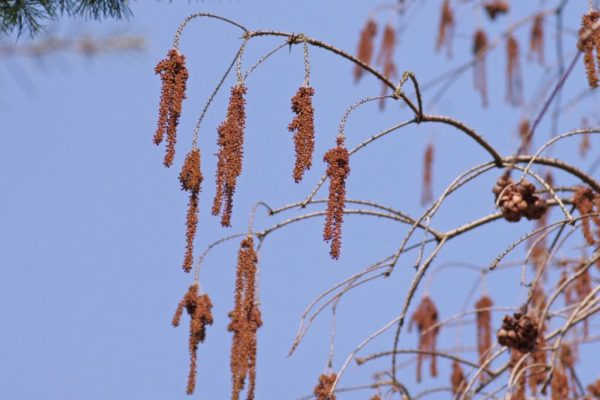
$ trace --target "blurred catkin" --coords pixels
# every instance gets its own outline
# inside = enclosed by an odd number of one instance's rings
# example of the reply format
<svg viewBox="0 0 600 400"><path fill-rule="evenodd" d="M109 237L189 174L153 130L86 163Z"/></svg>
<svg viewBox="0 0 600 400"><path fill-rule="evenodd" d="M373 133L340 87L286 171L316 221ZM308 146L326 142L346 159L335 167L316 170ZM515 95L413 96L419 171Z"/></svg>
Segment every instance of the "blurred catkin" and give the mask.
<svg viewBox="0 0 600 400"><path fill-rule="evenodd" d="M530 34L529 49L528 59L537 58L537 62L540 64L544 64L544 16L541 14L539 14L535 17Z"/></svg>
<svg viewBox="0 0 600 400"><path fill-rule="evenodd" d="M424 163L423 172L422 190L421 203L423 205L427 204L432 201L433 195L433 187L432 176L433 170L434 152L434 148L433 143L429 143L426 148L424 153L423 162Z"/></svg>
<svg viewBox="0 0 600 400"><path fill-rule="evenodd" d="M187 394L193 394L195 388L196 380L197 351L199 343L205 342L206 334L206 325L213 325L212 307L212 303L207 294L199 295L199 285L195 282L189 288L184 297L178 305L171 324L176 327L179 326L184 307L190 317L190 333L189 340L190 366L187 387Z"/></svg>
<svg viewBox="0 0 600 400"><path fill-rule="evenodd" d="M166 59L160 61L155 68L155 73L159 75L162 81L161 93L159 110L158 125L153 140L156 145L161 143L165 135L167 136L166 154L163 162L166 167L170 167L173 162L175 154L176 136L176 132L182 110L182 103L185 98L186 84L188 77L188 73L185 63L185 57L175 49L171 49Z"/></svg>
<svg viewBox="0 0 600 400"><path fill-rule="evenodd" d="M507 57L506 75L507 83L506 101L513 106L518 106L522 104L523 100L523 83L521 73L519 47L518 43L514 36L510 35L507 39L506 45Z"/></svg>
<svg viewBox="0 0 600 400"><path fill-rule="evenodd" d="M437 336L439 333L439 326L435 326L438 322L438 311L430 297L425 296L413 314L409 326L409 330L412 329L413 323L416 323L419 334L419 341L418 350L432 354L419 353L417 356L417 365L416 376L417 382L421 382L421 371L423 358L431 358L430 373L432 377L437 377L437 366L435 353Z"/></svg>
<svg viewBox="0 0 600 400"><path fill-rule="evenodd" d="M288 130L294 133L293 139L295 150L295 164L293 172L293 178L296 183L300 182L305 172L311 168L315 144L314 121L314 111L312 103L312 97L315 91L312 87L307 86L305 87L300 87L292 99L292 111L296 114L293 120L288 126Z"/></svg>
<svg viewBox="0 0 600 400"><path fill-rule="evenodd" d="M249 382L246 396L247 400L254 399L256 380L257 331L262 325L261 315L256 297L256 277L258 257L254 249L254 244L252 236L247 236L242 240L238 254L234 300L234 309L229 313L230 321L227 329L233 333L230 362L232 377L232 400L239 400L241 392L244 388L247 378Z"/></svg>
<svg viewBox="0 0 600 400"><path fill-rule="evenodd" d="M334 372L330 374L324 374L320 375L318 383L313 390L313 393L316 400L336 400L335 394L328 395L330 392L336 379L336 375Z"/></svg>
<svg viewBox="0 0 600 400"><path fill-rule="evenodd" d="M594 193L592 189L584 187L581 187L576 190L573 200L574 203L581 216L584 216L596 212L600 212L600 195ZM581 219L582 227L582 231L585 239L588 245L592 246L596 244L589 216ZM595 224L599 231L597 233L600 240L600 217L596 216L592 216L591 219Z"/></svg>
<svg viewBox="0 0 600 400"><path fill-rule="evenodd" d="M331 247L330 254L333 259L338 259L340 255L342 235L342 226L346 195L346 180L350 172L349 159L349 154L344 144L344 140L338 137L337 146L329 150L324 156L324 160L328 165L326 173L330 183L325 226L323 236L325 241L331 241Z"/></svg>
<svg viewBox="0 0 600 400"><path fill-rule="evenodd" d="M486 108L488 103L487 94L486 62L486 49L488 45L488 41L486 33L482 29L478 29L474 34L472 52L475 57L474 76L474 85L476 90L480 93L482 100L482 105Z"/></svg>
<svg viewBox="0 0 600 400"><path fill-rule="evenodd" d="M396 43L396 33L394 28L391 24L387 24L384 29L381 45L377 58L377 64L383 68L383 75L389 80L394 80L398 78L398 73L396 65L393 59L393 56ZM379 106L383 111L385 104L385 96L389 88L385 82L382 82L381 96L382 96L379 102Z"/></svg>
<svg viewBox="0 0 600 400"><path fill-rule="evenodd" d="M516 349L511 349L511 358L509 364L512 371L511 374L518 377L513 387L512 392L509 398L511 400L526 400L526 376L528 359L526 359L521 363L515 372L514 369L519 361L523 356L525 354Z"/></svg>
<svg viewBox="0 0 600 400"><path fill-rule="evenodd" d="M597 88L600 83L600 26L594 29L594 25L600 20L600 11L591 11L582 17L582 25L579 32L579 45L580 49L584 54L584 64L587 76L589 86L592 88ZM596 57L594 57L594 50L596 53Z"/></svg>
<svg viewBox="0 0 600 400"><path fill-rule="evenodd" d="M454 31L455 24L455 20L453 11L450 4L450 0L444 0L441 7L439 27L436 42L435 50L439 52L442 47L445 46L447 50L448 57L451 57L452 53L452 39Z"/></svg>
<svg viewBox="0 0 600 400"><path fill-rule="evenodd" d="M487 2L484 6L486 12L487 12L489 19L495 20L498 15L505 14L509 12L510 8L510 4L505 0L492 0Z"/></svg>
<svg viewBox="0 0 600 400"><path fill-rule="evenodd" d="M218 128L218 138L217 143L219 148L216 177L216 192L212 208L212 215L219 215L221 212L221 226L230 226L234 195L238 176L241 174L243 154L244 132L246 116L245 111L245 101L244 96L246 92L246 88L242 83L232 87L226 118Z"/></svg>
<svg viewBox="0 0 600 400"><path fill-rule="evenodd" d="M372 19L368 19L360 35L357 54L357 58L366 64L370 64L373 56L374 48L374 39L377 32L377 26L376 22ZM356 83L361 77L363 72L363 68L359 65L355 65L354 70L354 78Z"/></svg>
<svg viewBox="0 0 600 400"><path fill-rule="evenodd" d="M187 272L191 271L193 262L193 245L198 223L199 199L199 195L203 178L201 171L201 165L200 150L194 147L186 156L179 178L182 190L190 192L186 223L186 250L183 265L183 269Z"/></svg>
<svg viewBox="0 0 600 400"><path fill-rule="evenodd" d="M452 364L451 383L452 390L452 394L456 397L460 397L464 393L464 389L467 383L464 373L458 361L454 360Z"/></svg>
<svg viewBox="0 0 600 400"><path fill-rule="evenodd" d="M490 308L493 306L493 302L489 296L482 296L474 306L478 310L476 315L477 319L477 340L479 359L480 364L484 363L490 355L489 352L492 346L492 339L491 312ZM482 374L482 382L486 380L486 375Z"/></svg>

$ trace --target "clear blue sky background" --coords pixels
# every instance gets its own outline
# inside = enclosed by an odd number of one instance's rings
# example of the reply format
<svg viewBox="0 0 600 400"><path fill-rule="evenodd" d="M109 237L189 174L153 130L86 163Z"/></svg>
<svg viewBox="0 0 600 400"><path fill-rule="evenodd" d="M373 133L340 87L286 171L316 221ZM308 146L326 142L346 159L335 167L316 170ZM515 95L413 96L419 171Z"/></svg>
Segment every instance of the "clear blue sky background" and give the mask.
<svg viewBox="0 0 600 400"><path fill-rule="evenodd" d="M131 21L98 23L66 20L54 27L58 35L76 36L83 33L104 36L119 32L146 37L145 51L87 58L75 53L59 54L39 60L17 57L0 59L0 188L0 398L17 400L184 399L188 364L188 319L176 330L170 324L172 313L193 278L181 272L187 196L179 190L177 176L183 156L191 144L193 125L209 94L238 48L240 31L215 21L197 20L190 24L180 43L190 72L175 165L170 170L162 167L163 151L150 143L156 122L160 83L152 68L169 50L177 24L188 14L198 11L215 12L250 27L305 33L353 53L366 16L379 3L364 1L242 1L134 2ZM302 50L300 46L280 51L248 78L248 119L244 167L235 198L233 228L223 230L210 212L214 186L216 128L225 114L230 78L210 109L200 132L204 177L196 251L222 236L245 231L251 206L260 199L275 207L302 199L313 187L324 170L322 154L333 145L340 118L350 103L380 92L380 84L368 76L354 86L351 74L354 66L323 51L310 49L318 141L314 167L299 186L292 182L293 149L287 125L291 118L290 99L303 79ZM257 399L293 399L310 393L327 360L331 312L324 312L292 358L286 357L305 306L324 289L395 251L407 227L386 221L357 216L346 218L342 259L333 263L321 238L323 218L302 222L268 237L260 254L260 295L265 323L259 334ZM382 139L352 158L348 197L377 201L416 216L423 208L419 205L423 149L433 139L436 149L434 176L436 196L462 171L489 158L466 136L444 126L411 126ZM385 11L376 15L381 27L388 20L404 30L395 57L399 70L412 70L423 83L459 64L470 54L472 31L482 23L491 38L526 13L558 2L513 1L514 12L492 24L470 4L459 8L453 60L433 53L441 0L429 0L404 17ZM199 351L197 398L226 399L230 394L228 312L231 308L238 239L216 248L206 260L201 273L202 286L213 298L215 321ZM451 115L474 127L504 154L514 151L518 143L516 129L523 112L504 105L504 45L488 57L488 77L491 107L482 111L468 70L434 108L427 106L435 90L424 92L426 111ZM415 253L403 257L394 276L361 287L340 302L334 368L339 368L347 355L362 339L397 315L412 276ZM434 268L454 260L485 266L512 241L533 227L532 223L508 224L499 220L446 246ZM500 172L494 170L448 201L431 226L447 230L495 211L491 189ZM443 318L460 311L478 274L455 269L439 273L429 290ZM350 148L380 130L412 117L407 109L388 104L384 113L371 103L351 115L346 131ZM526 292L519 285L519 268L493 273L485 283L497 306L520 306ZM544 68L523 63L526 99L535 113L548 94ZM570 1L565 13L565 53L571 58L584 1ZM413 394L429 386L449 385L448 360L440 360L441 377L414 385L414 364L400 371ZM582 117L598 107L597 95L568 111L560 121L560 132L579 127ZM340 385L368 384L372 373L388 367L388 360L361 367L351 366ZM458 335L455 329L442 330L439 348L474 344L475 327L471 322ZM598 377L591 362L600 355L597 344L582 348L581 380L587 384ZM282 41L260 37L249 44L244 60L245 67ZM577 65L564 90L566 100L586 89L582 65ZM576 138L563 142L560 155L586 169L594 159L578 160ZM256 229L262 229L297 212L271 218L258 211ZM362 352L390 349L391 335L387 333ZM549 118L545 119L534 142L539 145L549 137ZM416 334L403 331L401 348L416 347ZM524 49L528 39L529 24L516 33ZM555 65L554 48L546 46L547 68ZM346 393L341 399L365 399L371 392ZM546 21L547 40L554 34L552 18ZM558 184L573 184L572 178L557 174ZM600 144L592 137L593 155ZM475 351L463 355L475 361ZM494 315L495 328L503 315ZM468 306L481 294L478 288ZM449 398L445 393L430 398Z"/></svg>

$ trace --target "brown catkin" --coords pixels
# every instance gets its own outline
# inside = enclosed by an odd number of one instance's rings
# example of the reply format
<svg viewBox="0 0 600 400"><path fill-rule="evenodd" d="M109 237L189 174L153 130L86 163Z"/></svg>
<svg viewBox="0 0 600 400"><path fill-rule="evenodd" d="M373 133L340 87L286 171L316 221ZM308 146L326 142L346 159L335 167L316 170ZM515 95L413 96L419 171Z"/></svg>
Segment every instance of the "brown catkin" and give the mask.
<svg viewBox="0 0 600 400"><path fill-rule="evenodd" d="M246 92L246 88L242 83L232 87L226 118L224 122L218 127L218 138L217 143L219 148L217 165L216 180L216 192L212 209L212 214L217 216L221 212L221 226L231 226L231 217L233 205L233 196L235 192L237 180L242 171L242 167L244 136L244 131L246 118L245 109L245 101L244 96Z"/></svg>
<svg viewBox="0 0 600 400"><path fill-rule="evenodd" d="M537 395L537 389L545 380L547 375L546 372L547 357L545 348L546 346L546 342L544 334L545 330L545 324L543 324L540 331L535 348L531 355L531 365L539 364L539 366L533 367L530 368L529 385L532 395Z"/></svg>
<svg viewBox="0 0 600 400"><path fill-rule="evenodd" d="M454 32L455 22L454 14L450 4L450 0L444 0L444 2L442 3L440 19L435 49L439 52L440 49L445 45L447 49L447 54L450 58L452 54L452 37Z"/></svg>
<svg viewBox="0 0 600 400"><path fill-rule="evenodd" d="M424 166L423 171L422 191L421 202L422 205L428 204L432 200L433 196L433 185L432 178L434 154L434 148L433 143L429 143L426 148L423 159Z"/></svg>
<svg viewBox="0 0 600 400"><path fill-rule="evenodd" d="M313 390L313 393L316 400L336 400L335 394L329 394L336 380L336 376L335 372L330 374L324 374L320 375L318 383Z"/></svg>
<svg viewBox="0 0 600 400"><path fill-rule="evenodd" d="M162 84L159 110L158 125L153 140L156 145L161 143L165 135L167 136L166 154L163 162L166 167L170 167L174 160L176 140L176 132L182 110L182 103L185 98L186 84L188 77L188 73L185 63L185 57L176 49L171 49L168 53L167 58L159 62L155 68L155 73L161 76Z"/></svg>
<svg viewBox="0 0 600 400"><path fill-rule="evenodd" d="M183 269L187 272L191 272L193 261L193 245L198 223L199 201L199 193L201 189L201 185L203 178L200 165L201 161L199 149L194 147L187 155L180 173L179 178L182 190L190 192L190 195L186 220L186 250L183 265Z"/></svg>
<svg viewBox="0 0 600 400"><path fill-rule="evenodd" d="M493 306L493 302L489 296L482 296L475 305L477 311L476 315L477 319L477 337L479 360L480 364L483 364L489 356L489 351L492 346L492 339L491 312L490 308ZM485 380L485 375L482 375L482 381Z"/></svg>
<svg viewBox="0 0 600 400"><path fill-rule="evenodd" d="M511 400L526 400L526 375L527 371L525 368L527 364L528 359L527 359L519 365L519 369L510 373L515 375L519 374L519 377L513 387L511 395L509 398ZM510 366L512 370L518 362L523 356L525 354L515 349L511 349L511 355Z"/></svg>
<svg viewBox="0 0 600 400"><path fill-rule="evenodd" d="M509 11L510 7L508 1L504 0L493 0L485 4L485 9L490 19L494 20L498 15L505 14Z"/></svg>
<svg viewBox="0 0 600 400"><path fill-rule="evenodd" d="M579 147L579 153L582 158L585 158L591 148L590 138L590 134L585 132L582 136ZM590 129L590 125L588 119L584 117L581 123L581 129Z"/></svg>
<svg viewBox="0 0 600 400"><path fill-rule="evenodd" d="M433 302L430 297L425 296L413 314L409 326L409 331L412 327L413 323L416 323L419 334L419 341L418 350L422 351L417 356L417 367L416 374L417 382L421 381L421 373L422 361L427 358L431 358L430 373L432 377L437 376L437 368L435 352L436 352L436 339L439 332L439 326L435 326L438 321L438 312Z"/></svg>
<svg viewBox="0 0 600 400"><path fill-rule="evenodd" d="M587 389L591 396L592 396L597 399L600 398L600 378L599 378L591 384L587 386Z"/></svg>
<svg viewBox="0 0 600 400"><path fill-rule="evenodd" d="M452 390L452 394L456 397L460 397L464 392L467 383L465 377L464 373L458 361L454 360L452 364L451 384Z"/></svg>
<svg viewBox="0 0 600 400"><path fill-rule="evenodd" d="M394 80L398 78L398 73L396 65L394 62L393 57L394 50L396 43L396 34L395 30L391 24L387 24L385 27L382 40L381 45L377 59L377 64L383 68L383 75L389 80ZM385 105L385 96L389 89L386 83L382 82L381 98L379 102L380 109L383 110Z"/></svg>
<svg viewBox="0 0 600 400"><path fill-rule="evenodd" d="M294 143L296 157L293 173L293 178L296 183L300 182L305 172L311 168L315 143L314 120L314 111L312 103L312 97L315 91L312 87L307 86L300 87L292 99L292 111L296 114L293 120L288 126L288 130L294 133L293 139Z"/></svg>
<svg viewBox="0 0 600 400"><path fill-rule="evenodd" d="M474 34L472 52L475 57L474 76L474 85L476 90L479 91L482 99L482 104L485 108L488 104L487 95L486 61L486 48L488 45L488 41L486 33L482 29L478 29Z"/></svg>
<svg viewBox="0 0 600 400"><path fill-rule="evenodd" d="M373 55L374 47L374 39L377 32L377 26L376 22L372 19L368 19L362 31L361 31L357 54L357 58L366 64L370 64ZM354 70L354 78L356 83L361 77L363 72L363 68L359 65L355 65Z"/></svg>
<svg viewBox="0 0 600 400"><path fill-rule="evenodd" d="M541 14L539 14L535 17L530 34L529 49L528 59L530 60L536 57L539 64L544 64L544 16Z"/></svg>
<svg viewBox="0 0 600 400"><path fill-rule="evenodd" d="M262 320L256 297L256 278L258 257L254 249L254 244L252 236L247 236L242 240L238 254L234 300L234 309L229 313L230 321L227 329L233 333L230 364L232 375L232 400L238 400L247 378L249 382L246 396L247 400L254 399L256 380L257 331L262 325Z"/></svg>
<svg viewBox="0 0 600 400"><path fill-rule="evenodd" d="M581 216L584 216L594 212L595 204L595 197L599 197L589 188L581 187L576 190L573 201ZM583 235L588 245L594 245L596 241L593 234L591 226L590 219L586 217L581 219ZM600 211L597 208L596 212Z"/></svg>
<svg viewBox="0 0 600 400"><path fill-rule="evenodd" d="M344 144L343 138L338 138L337 142L337 146L329 150L324 156L324 160L328 165L326 173L329 180L329 192L325 225L323 237L326 242L331 241L331 247L330 254L333 259L338 259L340 255L342 235L342 226L346 195L346 180L350 172L349 159L349 154Z"/></svg>
<svg viewBox="0 0 600 400"><path fill-rule="evenodd" d="M509 104L515 106L522 104L523 98L523 87L520 64L519 46L517 41L511 34L507 39L506 45L507 53L507 63L506 70L507 86L506 99Z"/></svg>
<svg viewBox="0 0 600 400"><path fill-rule="evenodd" d="M589 268L575 280L575 292L577 295L578 302L582 302L592 291L591 276L590 276ZM583 334L586 339L589 334L589 318L585 318L583 322Z"/></svg>
<svg viewBox="0 0 600 400"><path fill-rule="evenodd" d="M171 324L176 327L179 325L184 307L190 318L190 335L189 340L190 366L187 387L187 393L192 394L195 388L196 378L197 354L198 344L204 342L206 335L206 325L213 325L212 307L212 303L207 294L199 295L199 285L195 282L189 288L184 297L178 305Z"/></svg>
<svg viewBox="0 0 600 400"><path fill-rule="evenodd" d="M531 144L530 127L530 123L528 119L523 118L519 124L518 131L519 137L521 140L521 144L520 148L526 153L529 153L529 149Z"/></svg>
<svg viewBox="0 0 600 400"><path fill-rule="evenodd" d="M582 17L582 25L579 32L579 48L584 54L584 62L588 83L591 88L597 88L600 84L600 27L596 27L596 29L592 30L594 26L600 19L600 11L590 11ZM596 60L594 56L594 50L596 53Z"/></svg>
<svg viewBox="0 0 600 400"><path fill-rule="evenodd" d="M568 379L565 373L565 370L561 363L555 367L552 378L551 387L551 400L564 400L569 398L569 388Z"/></svg>

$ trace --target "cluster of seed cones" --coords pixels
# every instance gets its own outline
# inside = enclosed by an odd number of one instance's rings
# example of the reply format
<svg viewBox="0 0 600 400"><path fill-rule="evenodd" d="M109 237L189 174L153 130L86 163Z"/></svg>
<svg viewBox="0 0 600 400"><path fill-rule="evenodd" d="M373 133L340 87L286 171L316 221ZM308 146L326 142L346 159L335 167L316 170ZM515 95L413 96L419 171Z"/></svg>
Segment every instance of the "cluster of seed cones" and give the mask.
<svg viewBox="0 0 600 400"><path fill-rule="evenodd" d="M522 353L527 353L532 351L535 347L538 336L538 330L536 322L533 318L520 312L516 312L512 316L506 315L503 320L502 326L497 332L497 337L499 344L519 351Z"/></svg>
<svg viewBox="0 0 600 400"><path fill-rule="evenodd" d="M520 183L516 183L509 177L503 176L498 179L493 189L493 192L504 217L508 222L518 222L523 217L531 220L535 220L541 218L547 210L547 202L537 194L535 186L526 180L524 180Z"/></svg>
<svg viewBox="0 0 600 400"><path fill-rule="evenodd" d="M189 287L188 291L178 305L171 324L176 327L179 326L184 307L191 319L190 324L189 349L190 355L190 365L187 388L187 393L192 394L195 388L196 376L197 351L199 343L204 342L206 335L206 326L213 324L212 307L212 303L207 294L201 295L199 292L199 285L195 283Z"/></svg>

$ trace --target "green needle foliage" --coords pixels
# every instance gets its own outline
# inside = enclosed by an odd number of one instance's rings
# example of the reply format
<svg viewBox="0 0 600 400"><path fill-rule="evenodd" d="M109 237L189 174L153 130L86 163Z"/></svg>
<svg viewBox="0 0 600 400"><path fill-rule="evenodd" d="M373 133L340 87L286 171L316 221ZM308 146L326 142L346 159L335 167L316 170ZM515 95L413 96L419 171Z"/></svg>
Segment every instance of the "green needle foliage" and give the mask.
<svg viewBox="0 0 600 400"><path fill-rule="evenodd" d="M127 0L81 0L77 1L71 0L0 0L0 35L5 35L16 31L18 35L27 32L33 37L42 30L49 21L54 20L63 15L90 18L97 20L104 18L113 18L120 19L132 15Z"/></svg>

